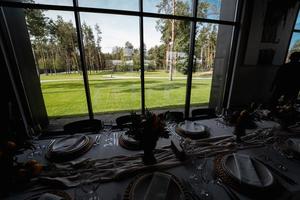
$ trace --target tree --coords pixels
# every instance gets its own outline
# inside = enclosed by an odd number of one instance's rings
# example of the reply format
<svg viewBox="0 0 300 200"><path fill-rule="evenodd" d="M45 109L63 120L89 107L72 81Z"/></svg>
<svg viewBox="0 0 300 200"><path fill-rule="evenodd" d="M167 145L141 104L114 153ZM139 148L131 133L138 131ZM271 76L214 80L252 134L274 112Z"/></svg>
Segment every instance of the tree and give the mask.
<svg viewBox="0 0 300 200"><path fill-rule="evenodd" d="M34 51L33 51L36 63L37 68L37 72L41 66L47 73L46 64L46 60L44 48L45 44L45 37L47 33L47 24L48 18L46 18L42 10L32 9L25 9L25 13L28 31L31 37L31 40ZM27 2L34 2L31 0L27 0Z"/></svg>
<svg viewBox="0 0 300 200"><path fill-rule="evenodd" d="M166 68L169 68L169 80L173 80L173 67L175 67L177 58L176 52L184 52L188 53L189 35L190 26L190 22L181 20L167 19L161 19L157 21L157 25L156 27L162 34L161 40L164 42L166 54L165 58L166 58L165 64ZM189 4L180 0L162 0L158 6L157 6L160 13L163 13L177 15L189 15Z"/></svg>

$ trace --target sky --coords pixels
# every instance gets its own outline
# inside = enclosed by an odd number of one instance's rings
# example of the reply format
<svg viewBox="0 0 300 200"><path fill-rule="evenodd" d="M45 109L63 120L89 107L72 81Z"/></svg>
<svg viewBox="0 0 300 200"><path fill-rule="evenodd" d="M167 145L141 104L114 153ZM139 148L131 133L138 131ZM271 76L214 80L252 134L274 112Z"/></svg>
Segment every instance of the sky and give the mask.
<svg viewBox="0 0 300 200"><path fill-rule="evenodd" d="M296 41L297 42L299 39L300 41L300 33L293 33L291 40L291 42L289 48L290 49L292 48ZM295 25L295 29L296 29L300 30L300 13L299 11L298 15Z"/></svg>
<svg viewBox="0 0 300 200"><path fill-rule="evenodd" d="M135 16L115 15L108 14L88 13L81 13L81 22L93 27L98 24L102 32L101 36L102 38L101 44L102 50L105 53L111 52L112 48L115 46L124 46L125 42L128 41L132 43L135 49L139 47L139 17ZM139 0L79 0L79 5L83 7L90 7L114 9L138 11L138 4ZM161 44L160 37L161 39L161 33L155 29L156 25L157 18L150 18L144 17L144 41L147 49ZM65 21L72 21L75 25L75 21L73 12L63 11L45 11L45 15L50 18L56 19L58 15L61 15ZM159 4L160 0L144 0L144 11L157 13L157 9L156 5ZM60 5L72 5L72 0L36 0L37 3L53 4ZM201 0L219 5L219 0ZM191 4L192 0L182 0Z"/></svg>

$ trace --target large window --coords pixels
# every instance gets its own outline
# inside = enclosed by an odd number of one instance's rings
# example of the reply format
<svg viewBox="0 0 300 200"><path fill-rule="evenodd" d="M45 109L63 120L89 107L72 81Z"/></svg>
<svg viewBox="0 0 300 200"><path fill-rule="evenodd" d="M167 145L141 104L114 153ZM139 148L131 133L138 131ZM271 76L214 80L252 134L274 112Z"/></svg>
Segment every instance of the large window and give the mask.
<svg viewBox="0 0 300 200"><path fill-rule="evenodd" d="M93 0L89 1L81 0L30 0L14 1L0 1L0 6L19 8L24 9L26 21L37 70L40 79L43 96L47 111L49 117L85 114L103 113L112 112L145 110L145 108L154 109L166 109L177 108L188 109L192 106L208 106L211 90L212 77L215 66L215 58L218 51L229 56L231 49L231 45L218 49L218 32L225 27L233 30L236 24L236 17L237 0L110 0ZM197 13L195 8L192 6L197 6ZM227 37L229 41L233 37Z"/></svg>
<svg viewBox="0 0 300 200"><path fill-rule="evenodd" d="M299 12L296 20L294 28L291 39L290 44L288 51L287 57L286 60L287 63L289 60L289 55L294 52L300 52L300 12Z"/></svg>
<svg viewBox="0 0 300 200"><path fill-rule="evenodd" d="M187 61L189 52L190 30L190 21L165 19L149 18L144 18L144 31L145 53L144 64L145 62L145 103L147 108L173 108L184 107L185 101L187 73L186 74ZM165 27L170 27L169 29L165 29ZM172 27L173 26L174 30L172 33Z"/></svg>

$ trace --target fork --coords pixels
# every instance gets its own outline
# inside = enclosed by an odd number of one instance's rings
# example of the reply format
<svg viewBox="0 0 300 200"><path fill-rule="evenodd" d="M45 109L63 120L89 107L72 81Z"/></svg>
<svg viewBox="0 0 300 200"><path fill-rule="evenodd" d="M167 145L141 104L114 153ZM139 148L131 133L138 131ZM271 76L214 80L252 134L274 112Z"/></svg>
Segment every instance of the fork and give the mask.
<svg viewBox="0 0 300 200"><path fill-rule="evenodd" d="M95 146L100 144L100 141L101 135L97 135L95 139L94 147Z"/></svg>
<svg viewBox="0 0 300 200"><path fill-rule="evenodd" d="M49 148L55 141L55 139L52 139L47 146L47 149L49 149Z"/></svg>

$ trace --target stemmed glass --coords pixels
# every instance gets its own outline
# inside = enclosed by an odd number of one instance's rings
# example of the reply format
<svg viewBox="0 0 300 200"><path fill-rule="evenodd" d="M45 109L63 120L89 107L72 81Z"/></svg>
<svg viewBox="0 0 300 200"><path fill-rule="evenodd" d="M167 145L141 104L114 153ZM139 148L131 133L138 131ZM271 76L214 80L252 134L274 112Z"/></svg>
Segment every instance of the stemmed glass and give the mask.
<svg viewBox="0 0 300 200"><path fill-rule="evenodd" d="M194 188L200 188L199 198L205 200L211 199L211 196L209 192L207 191L206 184L208 184L208 181L206 171L206 166L207 162L206 155L204 152L204 157L200 159L196 157L192 159L191 163L192 165L193 170L193 174L191 174L189 178L192 185L196 187Z"/></svg>
<svg viewBox="0 0 300 200"><path fill-rule="evenodd" d="M104 134L106 138L105 141L105 145L104 143L103 147L113 146L113 138L111 138L111 133L113 122L111 120L107 121L104 125L103 134Z"/></svg>
<svg viewBox="0 0 300 200"><path fill-rule="evenodd" d="M207 187L206 187L209 182L209 181L207 177L207 156L206 152L203 153L203 157L200 161L200 163L197 167L197 168L200 172L201 179L202 184L200 192L200 198L202 199L206 199L206 200L210 199L211 195L210 197L208 190L207 192Z"/></svg>
<svg viewBox="0 0 300 200"><path fill-rule="evenodd" d="M35 155L39 156L40 157L42 156L45 149L46 149L46 145L44 144L40 145L42 144L37 143L32 150L27 157L31 159L35 157ZM40 125L38 124L35 126L30 128L29 130L29 134L31 137L33 142L34 141L38 141L38 140L42 133L42 129Z"/></svg>
<svg viewBox="0 0 300 200"><path fill-rule="evenodd" d="M83 199L90 200L103 200L103 198L101 196L100 191L98 191L98 189L101 183L100 182L96 183L91 183L86 181L82 181L84 182L81 182L79 187L75 190L75 200L79 200Z"/></svg>

